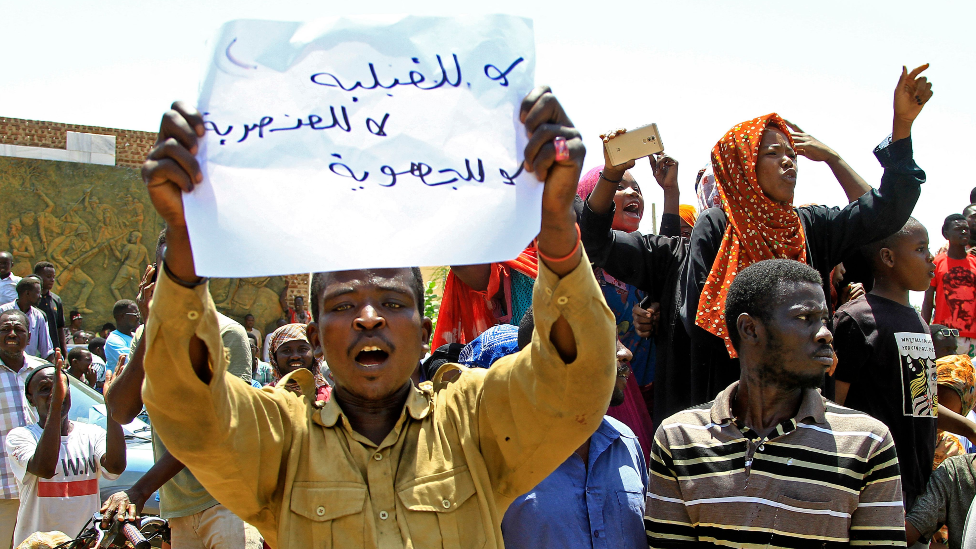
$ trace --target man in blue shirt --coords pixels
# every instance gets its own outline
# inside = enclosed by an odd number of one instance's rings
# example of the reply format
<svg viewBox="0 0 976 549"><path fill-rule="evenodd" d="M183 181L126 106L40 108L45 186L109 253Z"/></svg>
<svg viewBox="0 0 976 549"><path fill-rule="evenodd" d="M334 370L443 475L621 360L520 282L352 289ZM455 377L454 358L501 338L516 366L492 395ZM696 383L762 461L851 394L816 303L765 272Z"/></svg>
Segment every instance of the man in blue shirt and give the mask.
<svg viewBox="0 0 976 549"><path fill-rule="evenodd" d="M555 471L533 489L515 500L507 510L501 526L506 548L547 548L558 547L562 549L591 548L647 549L647 539L643 521L648 481L647 467L637 438L629 428L614 418L605 416L597 431ZM617 380L609 405L619 405L624 402L626 381L631 374L630 363L633 354L617 340ZM520 348L530 341L532 328L525 325L532 321L523 319L519 329Z"/></svg>
<svg viewBox="0 0 976 549"><path fill-rule="evenodd" d="M118 364L120 355L129 355L134 331L140 324L140 316L137 304L133 300L124 299L116 302L113 308L113 315L117 328L108 335L105 344L106 370L114 372Z"/></svg>

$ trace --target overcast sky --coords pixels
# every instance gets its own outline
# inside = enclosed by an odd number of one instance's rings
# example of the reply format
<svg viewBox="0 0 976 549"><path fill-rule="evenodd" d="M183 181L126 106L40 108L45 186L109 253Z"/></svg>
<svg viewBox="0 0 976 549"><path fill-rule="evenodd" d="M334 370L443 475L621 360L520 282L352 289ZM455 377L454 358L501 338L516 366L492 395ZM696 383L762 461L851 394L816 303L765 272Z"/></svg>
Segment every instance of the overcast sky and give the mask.
<svg viewBox="0 0 976 549"><path fill-rule="evenodd" d="M657 122L668 152L679 160L682 202L693 203L694 176L708 160L711 147L733 124L775 110L837 150L870 184L877 185L882 171L870 151L891 131L891 95L902 65L928 64L935 95L918 119L913 132L916 160L929 176L914 214L929 228L933 251L944 242L939 231L944 217L965 207L976 179L960 162L972 162L967 140L976 130L976 54L972 30L976 8L965 2L793 2L769 4L717 1L575 3L496 0L483 12L516 14L534 19L537 54L536 82L550 84L585 137L588 148L587 168L602 163L598 134L607 129ZM385 13L448 15L472 12L470 3L377 0L339 5L335 2L263 1L167 1L101 0L94 2L5 2L0 20L0 116L155 131L161 114L174 99L195 99L207 43L221 23L238 17L297 21L344 14ZM796 203L844 204L844 196L826 166L801 159ZM661 195L644 163L634 172L648 199L660 205Z"/></svg>

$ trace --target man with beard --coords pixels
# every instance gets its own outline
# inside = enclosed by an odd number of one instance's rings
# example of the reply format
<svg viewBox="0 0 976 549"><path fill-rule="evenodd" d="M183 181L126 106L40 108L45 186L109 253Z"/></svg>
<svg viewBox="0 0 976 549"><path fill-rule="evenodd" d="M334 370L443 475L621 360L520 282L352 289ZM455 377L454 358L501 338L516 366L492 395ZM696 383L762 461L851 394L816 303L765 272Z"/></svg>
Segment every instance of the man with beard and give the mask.
<svg viewBox="0 0 976 549"><path fill-rule="evenodd" d="M646 549L647 545L642 518L644 513L648 479L646 464L636 435L624 423L606 415L594 434L586 441L560 466L534 488L514 501L503 516L502 529L505 545L525 549L558 547L562 548L603 547ZM630 364L633 354L618 338L616 354L617 375L609 406L620 406L626 399L625 387L632 373ZM531 309L524 316L519 327L518 348L522 349L530 343L535 323Z"/></svg>
<svg viewBox="0 0 976 549"><path fill-rule="evenodd" d="M818 272L808 266L792 260L765 260L742 269L728 289L724 320L741 365L740 379L721 391L715 400L674 415L659 425L651 453L647 532L651 547L699 547L701 542L736 547L756 546L801 547L824 543L904 546L902 495L898 462L890 432L880 421L829 402L817 390L833 362L832 335L827 326L829 311Z"/></svg>

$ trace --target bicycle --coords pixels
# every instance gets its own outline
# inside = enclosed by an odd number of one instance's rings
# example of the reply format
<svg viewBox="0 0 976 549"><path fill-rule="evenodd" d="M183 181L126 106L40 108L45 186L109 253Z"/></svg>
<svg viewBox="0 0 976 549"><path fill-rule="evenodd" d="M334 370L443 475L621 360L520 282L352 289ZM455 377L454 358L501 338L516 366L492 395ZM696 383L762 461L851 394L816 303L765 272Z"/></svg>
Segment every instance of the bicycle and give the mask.
<svg viewBox="0 0 976 549"><path fill-rule="evenodd" d="M170 543L170 529L167 521L157 517L144 517L135 522L121 522L113 520L109 528L104 530L101 526L102 515L96 512L82 529L76 538L58 545L53 549L123 549L127 548L126 542L136 549L149 549L155 547L161 547L163 542Z"/></svg>

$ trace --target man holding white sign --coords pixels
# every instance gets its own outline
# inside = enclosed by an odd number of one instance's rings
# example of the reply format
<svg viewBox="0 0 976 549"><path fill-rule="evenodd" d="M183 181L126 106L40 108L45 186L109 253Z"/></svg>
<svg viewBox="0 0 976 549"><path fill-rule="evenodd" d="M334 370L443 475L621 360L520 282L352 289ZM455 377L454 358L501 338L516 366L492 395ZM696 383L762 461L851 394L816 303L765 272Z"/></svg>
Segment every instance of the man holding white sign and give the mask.
<svg viewBox="0 0 976 549"><path fill-rule="evenodd" d="M271 547L503 547L500 523L507 505L550 474L597 429L607 408L615 377L615 326L580 244L573 203L585 151L578 133L549 88L536 88L523 100L519 115L529 139L524 151L525 169L544 182L538 249L541 260L533 304L536 326L531 346L499 361L489 370L464 370L454 381L416 387L409 378L428 349L432 322L423 316L423 287L417 269L369 269L315 274L312 331L323 347L336 384L332 400L322 403L274 389L256 390L226 372L215 308L204 278L197 276L182 201L205 178L194 155L205 132L203 116L187 104L177 103L164 115L158 140L142 170L154 207L167 224L167 249L147 325L144 401L158 433L173 455L188 466L208 491L236 514L259 529ZM312 377L301 370L291 375L312 396Z"/></svg>

